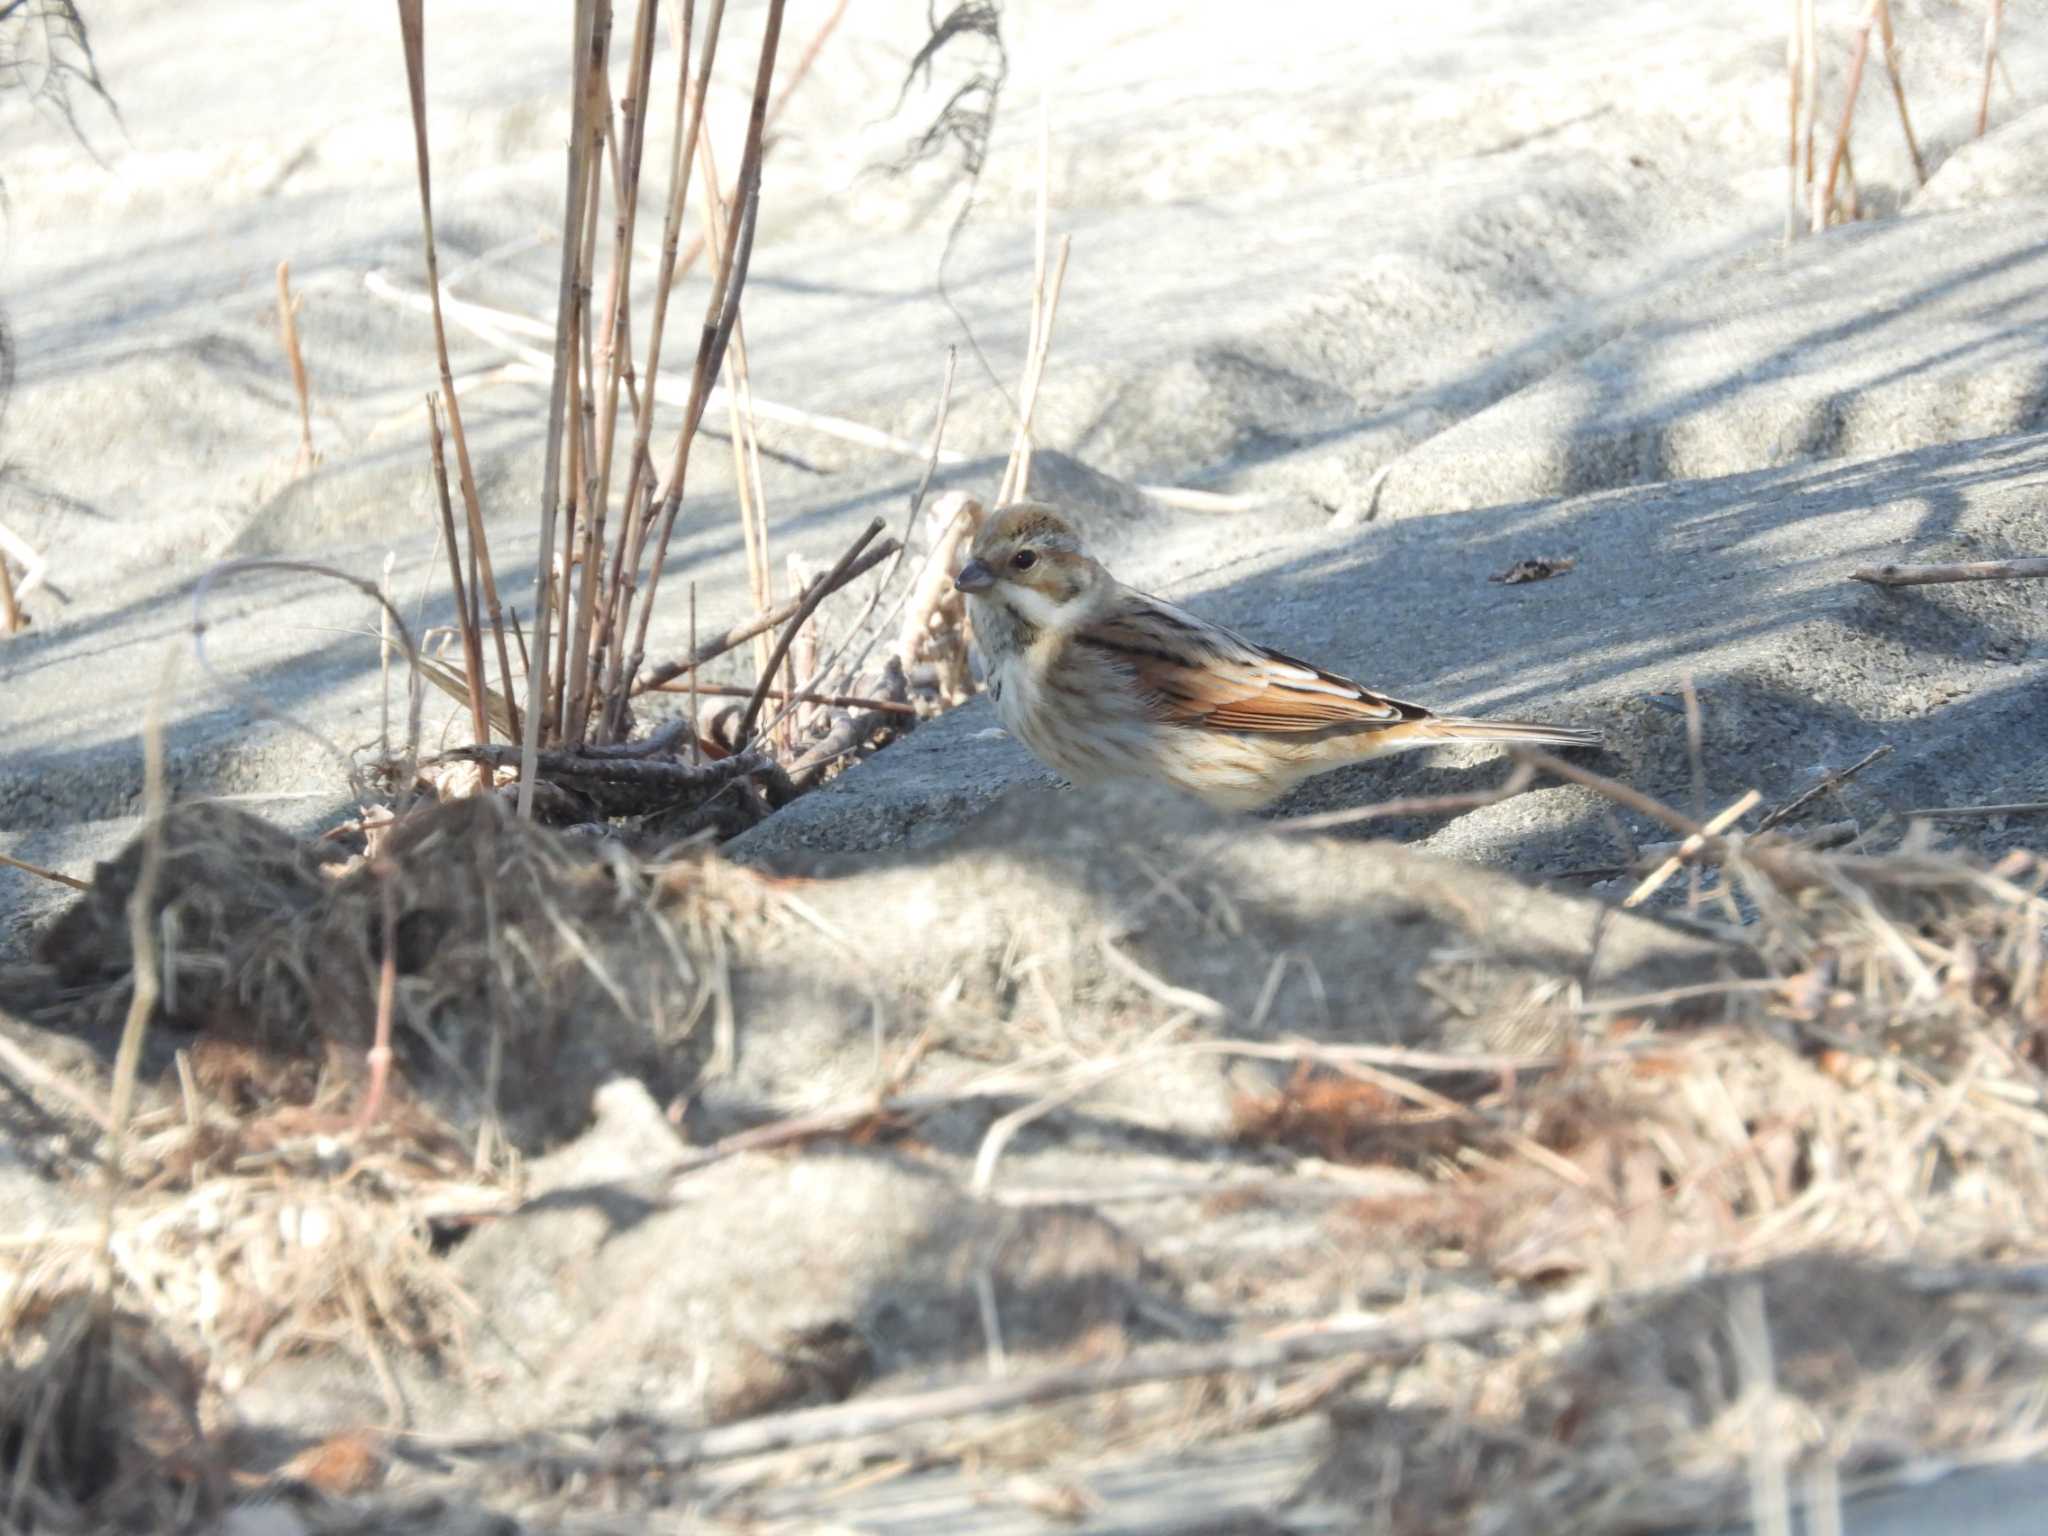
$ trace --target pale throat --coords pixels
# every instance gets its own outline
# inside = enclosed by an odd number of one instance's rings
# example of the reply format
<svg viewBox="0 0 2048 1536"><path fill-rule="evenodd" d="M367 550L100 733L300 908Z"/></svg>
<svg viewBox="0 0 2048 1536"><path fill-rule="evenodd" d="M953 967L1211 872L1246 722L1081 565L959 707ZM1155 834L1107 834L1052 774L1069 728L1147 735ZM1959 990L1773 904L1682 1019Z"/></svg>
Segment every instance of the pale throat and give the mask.
<svg viewBox="0 0 2048 1536"><path fill-rule="evenodd" d="M1059 633L1079 626L1086 618L1090 607L1086 590L1079 590L1062 602L1034 588L1015 583L1007 583L1002 599L1025 625L1044 631Z"/></svg>

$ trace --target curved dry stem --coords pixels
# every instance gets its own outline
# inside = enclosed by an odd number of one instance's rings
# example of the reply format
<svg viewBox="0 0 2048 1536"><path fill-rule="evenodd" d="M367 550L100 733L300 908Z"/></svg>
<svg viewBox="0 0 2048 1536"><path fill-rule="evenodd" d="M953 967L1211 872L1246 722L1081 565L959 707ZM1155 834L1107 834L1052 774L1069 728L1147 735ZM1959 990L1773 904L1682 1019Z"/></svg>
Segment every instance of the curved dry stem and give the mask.
<svg viewBox="0 0 2048 1536"><path fill-rule="evenodd" d="M353 790L367 799L375 798L349 754L313 726L271 702L261 692L223 674L214 667L207 653L205 607L217 580L259 569L294 571L335 579L356 588L372 599L388 615L407 660L409 673L406 747L399 779L402 794L409 792L419 757L422 709L420 656L408 625L393 604L375 584L328 565L316 562L263 557L241 559L215 566L201 577L193 592L192 634L196 658L209 681L226 689L261 716L287 726L310 738L341 764Z"/></svg>

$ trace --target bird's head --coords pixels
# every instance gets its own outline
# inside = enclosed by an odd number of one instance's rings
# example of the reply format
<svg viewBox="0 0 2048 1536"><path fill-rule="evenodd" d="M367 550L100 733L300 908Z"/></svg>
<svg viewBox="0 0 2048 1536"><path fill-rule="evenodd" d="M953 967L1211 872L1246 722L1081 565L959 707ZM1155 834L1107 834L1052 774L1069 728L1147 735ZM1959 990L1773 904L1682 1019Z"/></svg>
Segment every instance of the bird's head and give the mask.
<svg viewBox="0 0 2048 1536"><path fill-rule="evenodd" d="M1073 629L1091 618L1100 595L1114 584L1102 566L1088 554L1075 530L1057 511L1041 503L1007 504L986 519L973 542L969 558L956 575L955 586L971 598L977 632L993 641L1006 632L1025 643L1035 631Z"/></svg>

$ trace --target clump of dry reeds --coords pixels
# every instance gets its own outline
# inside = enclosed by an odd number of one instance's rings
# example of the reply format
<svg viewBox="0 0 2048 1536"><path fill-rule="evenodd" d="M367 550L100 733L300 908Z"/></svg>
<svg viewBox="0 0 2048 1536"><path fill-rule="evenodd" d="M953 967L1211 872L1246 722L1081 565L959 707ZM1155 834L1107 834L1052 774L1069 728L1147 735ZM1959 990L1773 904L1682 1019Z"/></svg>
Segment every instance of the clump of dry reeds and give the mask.
<svg viewBox="0 0 2048 1536"><path fill-rule="evenodd" d="M741 309L758 218L767 130L839 18L836 10L811 41L779 96L772 93L783 28L783 0L767 5L754 66L748 123L731 189L720 188L704 110L725 29L723 6L674 8L676 116L667 154L661 252L644 332L636 338L634 246L641 210L657 26L654 0L634 5L626 80L611 78L611 0L581 0L574 13L573 119L566 183L542 494L538 577L525 629L508 622L498 589L446 346L445 324L480 308L444 298L438 272L426 131L425 14L417 0L399 6L416 129L428 289L441 375L427 418L457 613L460 671L426 662L425 678L467 703L484 784L516 776L519 810L573 821L703 806L728 831L807 784L856 745L914 722L918 711L899 672L841 667L844 649L820 645L815 618L822 601L899 551L872 527L834 567L778 601ZM646 669L650 619L663 595L671 537L686 496L693 444L707 409L721 392L729 409L755 618L665 664ZM703 255L712 279L685 390L678 395L662 376L669 304L678 273ZM751 640L757 681L719 729L700 729L695 717L701 667ZM681 729L634 743L638 695L692 690L692 719ZM654 442L656 402L682 405L682 420L666 452ZM693 175L698 177L703 230L679 256ZM450 495L442 421L456 469Z"/></svg>
<svg viewBox="0 0 2048 1536"><path fill-rule="evenodd" d="M241 1113L289 1106L302 1134L342 1131L380 1076L364 1074L365 1055L382 1042L411 1098L426 1097L439 1124L529 1150L573 1134L586 1123L592 1089L622 1071L679 1094L712 1049L712 1021L730 1010L722 947L732 932L773 908L758 898L756 877L692 855L648 868L615 845L560 839L520 821L497 796L454 801L373 827L364 851L349 859L331 844L307 851L248 814L220 805L178 806L162 819L160 864L147 909L150 932L169 937L156 961L159 1064L183 1040L202 1089ZM38 953L65 989L66 1027L108 1040L133 997L127 910L139 884L141 839L40 939ZM250 1152L251 1123L237 1119L244 1145L193 1154L228 1161Z"/></svg>
<svg viewBox="0 0 2048 1536"><path fill-rule="evenodd" d="M1816 148L1819 77L1817 0L1794 0L1787 42L1789 141L1785 239L1816 232L1840 221L1853 221L1863 216L1851 145L1855 111L1874 31L1881 42L1881 56L1917 184L1924 185L1930 175L1909 112L1889 0L1869 0L1856 30L1843 88L1843 102L1833 144L1822 163ZM1981 138L1988 129L1993 82L2000 68L1999 45L2004 0L1986 0L1982 68L1974 118L1974 134Z"/></svg>

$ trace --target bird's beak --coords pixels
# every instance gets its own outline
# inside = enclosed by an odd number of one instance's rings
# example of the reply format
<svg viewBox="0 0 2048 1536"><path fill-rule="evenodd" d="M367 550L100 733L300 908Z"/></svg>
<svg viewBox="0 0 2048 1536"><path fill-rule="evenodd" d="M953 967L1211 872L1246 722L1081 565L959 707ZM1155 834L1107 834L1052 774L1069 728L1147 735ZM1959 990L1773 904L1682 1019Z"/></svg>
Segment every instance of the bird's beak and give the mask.
<svg viewBox="0 0 2048 1536"><path fill-rule="evenodd" d="M996 578L994 572L983 562L977 559L970 559L956 575L955 586L959 591L972 594L986 592L994 585Z"/></svg>

